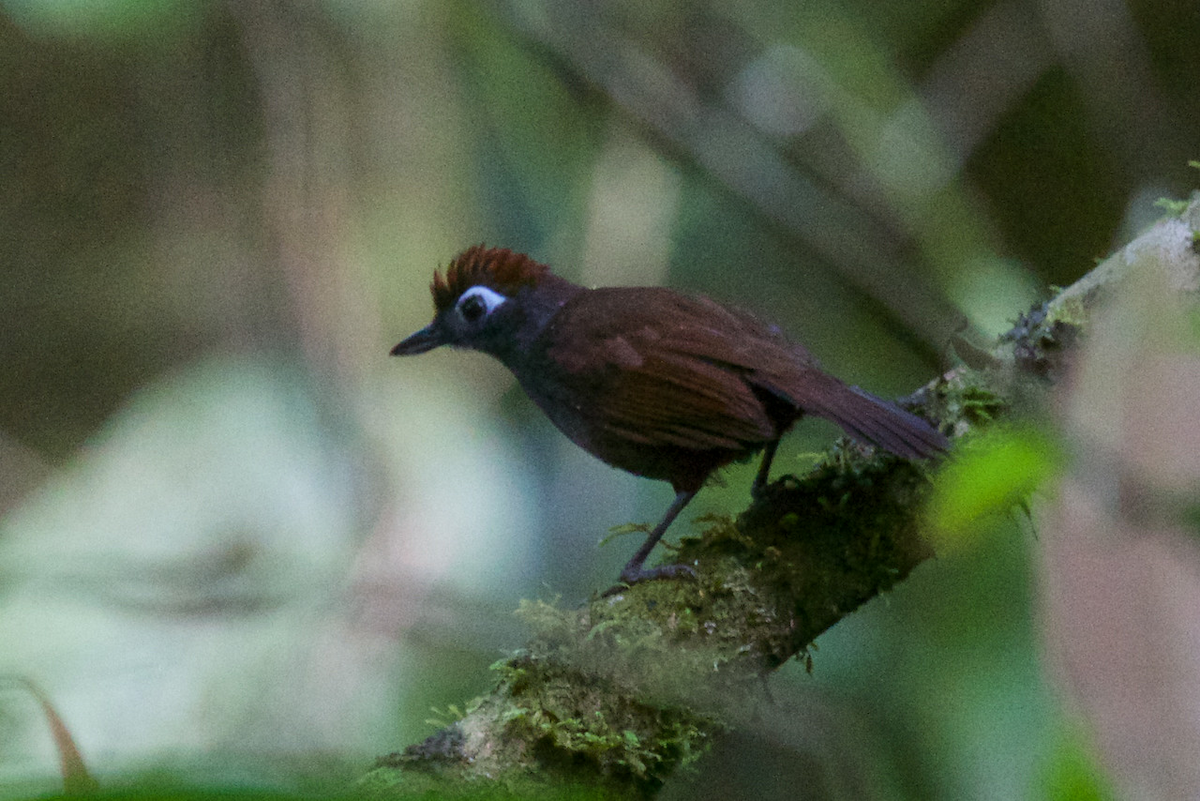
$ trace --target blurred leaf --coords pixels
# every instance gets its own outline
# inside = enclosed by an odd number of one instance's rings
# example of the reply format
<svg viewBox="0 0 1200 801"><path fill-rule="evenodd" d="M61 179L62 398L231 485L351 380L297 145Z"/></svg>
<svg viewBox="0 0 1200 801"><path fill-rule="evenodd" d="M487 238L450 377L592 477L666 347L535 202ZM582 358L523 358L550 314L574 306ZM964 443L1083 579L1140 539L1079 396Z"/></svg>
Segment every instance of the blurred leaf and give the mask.
<svg viewBox="0 0 1200 801"><path fill-rule="evenodd" d="M1108 779L1101 770L1094 753L1078 734L1062 737L1050 757L1043 772L1040 790L1035 796L1050 801L1111 801L1115 796Z"/></svg>
<svg viewBox="0 0 1200 801"><path fill-rule="evenodd" d="M40 706L50 729L58 752L65 793L69 795L92 792L97 788L97 784L90 774L68 727L48 697L35 682L25 677L15 676L13 680L25 687L34 697Z"/></svg>
<svg viewBox="0 0 1200 801"><path fill-rule="evenodd" d="M955 458L942 469L936 478L934 491L927 511L928 535L939 550L961 547L976 530L984 516L1008 513L1014 506L1026 504L1032 493L1060 472L1064 459L1058 443L1046 433L1032 427L995 429L960 446Z"/></svg>

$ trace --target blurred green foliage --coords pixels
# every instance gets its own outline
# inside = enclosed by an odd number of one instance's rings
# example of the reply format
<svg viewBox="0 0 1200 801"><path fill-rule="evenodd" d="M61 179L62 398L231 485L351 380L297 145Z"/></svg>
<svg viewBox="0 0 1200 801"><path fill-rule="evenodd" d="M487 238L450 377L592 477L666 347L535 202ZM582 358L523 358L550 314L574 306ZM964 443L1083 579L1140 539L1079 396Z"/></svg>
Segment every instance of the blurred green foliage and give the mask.
<svg viewBox="0 0 1200 801"><path fill-rule="evenodd" d="M1039 797L1052 801L1111 801L1118 796L1099 768L1098 759L1093 749L1088 747L1085 736L1078 732L1065 732L1056 747L1049 753L1042 771L1042 778Z"/></svg>
<svg viewBox="0 0 1200 801"><path fill-rule="evenodd" d="M938 472L933 493L927 508L928 534L939 553L969 546L988 516L1007 515L1021 510L1028 512L1036 492L1051 486L1062 470L1066 459L1061 447L1052 434L1029 425L1016 426L998 425L980 435L958 442L955 459Z"/></svg>

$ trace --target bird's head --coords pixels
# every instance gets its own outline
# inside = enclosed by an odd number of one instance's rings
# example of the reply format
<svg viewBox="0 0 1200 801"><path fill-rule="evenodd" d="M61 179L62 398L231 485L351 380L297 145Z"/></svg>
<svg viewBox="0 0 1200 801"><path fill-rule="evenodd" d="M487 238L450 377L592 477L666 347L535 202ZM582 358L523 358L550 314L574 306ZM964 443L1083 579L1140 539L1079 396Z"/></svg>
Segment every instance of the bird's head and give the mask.
<svg viewBox="0 0 1200 801"><path fill-rule="evenodd" d="M443 274L436 272L430 287L436 311L433 321L395 346L390 353L398 356L424 353L442 345L479 350L507 361L508 355L535 334L566 297L575 286L553 275L547 266L515 251L478 245L466 250L453 259Z"/></svg>

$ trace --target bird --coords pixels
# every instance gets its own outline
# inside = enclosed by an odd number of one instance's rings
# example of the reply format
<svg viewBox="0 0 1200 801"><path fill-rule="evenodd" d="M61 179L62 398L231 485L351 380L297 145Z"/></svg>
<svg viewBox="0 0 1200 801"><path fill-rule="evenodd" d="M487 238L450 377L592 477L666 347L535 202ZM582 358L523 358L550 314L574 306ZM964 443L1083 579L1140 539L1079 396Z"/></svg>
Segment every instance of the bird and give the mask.
<svg viewBox="0 0 1200 801"><path fill-rule="evenodd" d="M833 421L854 439L910 460L932 458L949 450L949 440L931 423L825 372L807 350L753 315L707 298L662 287L585 287L558 276L547 266L520 252L479 244L458 253L442 273L435 270L430 288L435 310L433 321L392 348L392 356L413 356L442 346L479 351L495 358L511 371L522 389L560 431L581 448L610 465L636 475L669 482L677 494L664 515L620 573L619 580L628 585L652 579L696 575L692 567L673 563L647 569L644 563L664 533L717 469L764 454L751 489L756 498L766 486L780 438L803 416L811 415Z"/></svg>

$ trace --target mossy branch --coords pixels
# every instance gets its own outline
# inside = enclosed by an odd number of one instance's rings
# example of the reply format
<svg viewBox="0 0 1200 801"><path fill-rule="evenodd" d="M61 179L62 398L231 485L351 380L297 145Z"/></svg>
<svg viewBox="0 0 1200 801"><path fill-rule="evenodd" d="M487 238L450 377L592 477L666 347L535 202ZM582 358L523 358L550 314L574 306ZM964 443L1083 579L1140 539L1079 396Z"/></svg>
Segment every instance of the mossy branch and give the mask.
<svg viewBox="0 0 1200 801"><path fill-rule="evenodd" d="M420 744L383 758L361 787L386 798L417 797L433 789L439 798L478 797L630 798L651 796L676 769L700 757L714 736L737 723L763 697L763 676L793 658L806 659L811 641L857 607L891 588L933 553L920 532L923 501L931 484L925 468L841 441L810 475L779 479L738 518L710 518L702 536L685 539L674 559L696 566L696 581L650 581L600 597L575 610L540 602L524 602L521 612L534 633L526 647L494 666L500 679L491 693L473 703L463 718ZM1063 373L1066 350L1085 328L1089 309L1117 280L1150 261L1165 269L1174 288L1195 293L1200 285L1200 199L1194 199L1178 216L1163 220L1048 303L1020 317L1015 328L987 349L959 347L967 364L942 375L911 397L911 407L939 422L946 432L957 438L1039 395Z"/></svg>

